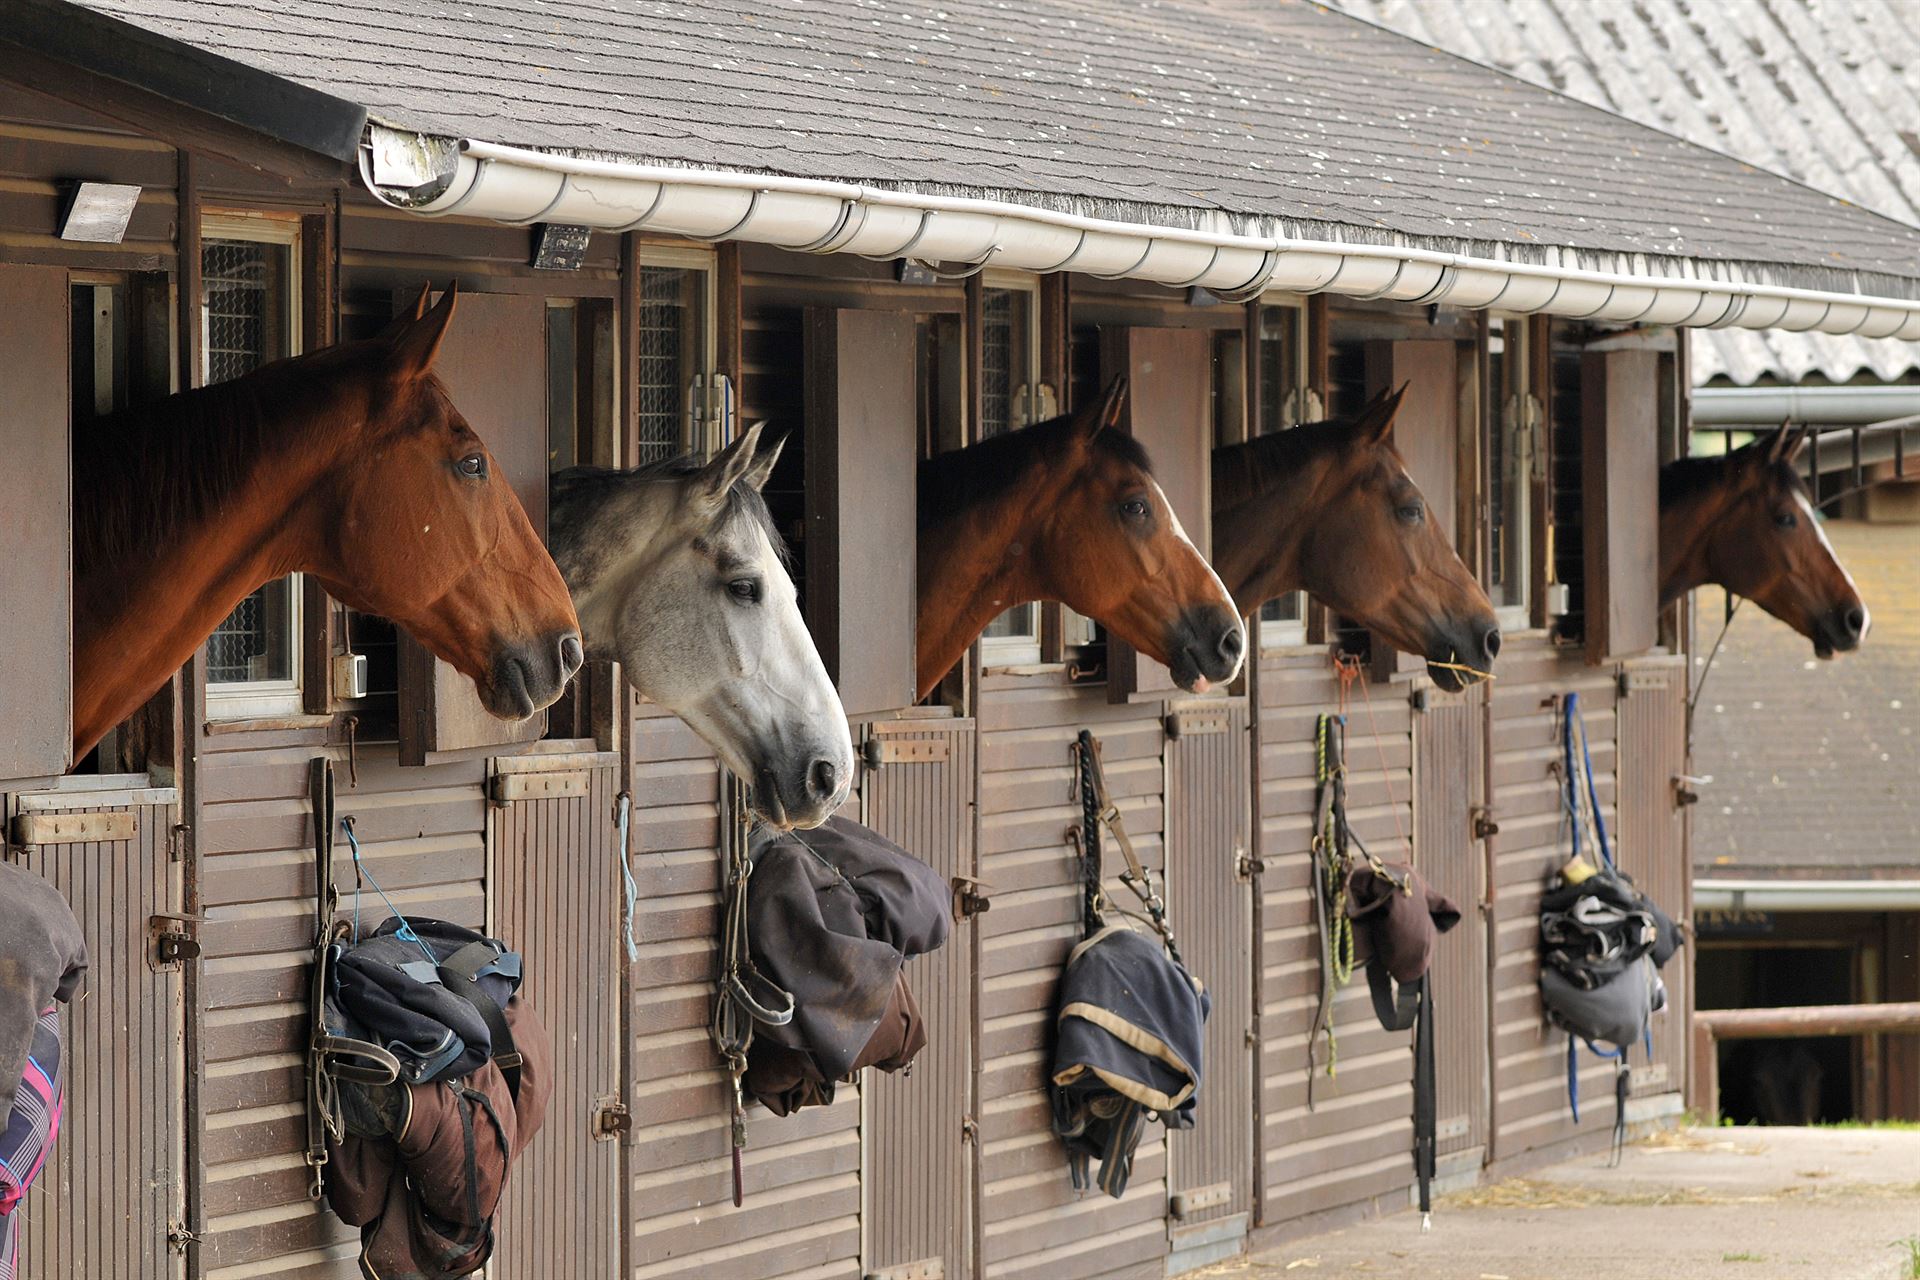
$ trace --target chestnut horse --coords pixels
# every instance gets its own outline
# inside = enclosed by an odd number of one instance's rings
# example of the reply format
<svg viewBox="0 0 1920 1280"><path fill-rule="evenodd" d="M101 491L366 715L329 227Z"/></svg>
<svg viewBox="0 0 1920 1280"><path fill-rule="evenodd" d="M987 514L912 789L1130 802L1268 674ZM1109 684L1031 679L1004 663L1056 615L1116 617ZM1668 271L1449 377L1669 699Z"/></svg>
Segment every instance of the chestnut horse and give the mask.
<svg viewBox="0 0 1920 1280"><path fill-rule="evenodd" d="M556 475L551 530L553 554L574 596L589 653L618 662L633 689L681 717L736 775L753 781L752 803L764 820L781 829L818 826L845 801L853 775L853 752L846 713L801 614L782 543L760 492L782 451L779 443L764 447L756 424L709 462L687 457L628 471L576 467Z"/></svg>
<svg viewBox="0 0 1920 1280"><path fill-rule="evenodd" d="M1502 640L1491 602L1450 543L1392 443L1393 423L1405 392L1404 386L1376 397L1355 421L1308 424L1215 450L1212 457L1213 547L1217 569L1245 615L1282 594L1302 589L1340 614L1380 633L1397 648L1424 656L1435 684L1452 692L1490 672Z"/></svg>
<svg viewBox="0 0 1920 1280"><path fill-rule="evenodd" d="M1660 475L1660 603L1664 607L1696 587L1712 583L1755 603L1811 640L1818 658L1858 648L1871 623L1868 610L1824 533L1797 465L1808 438L1784 426L1722 457L1680 459L1666 465Z"/></svg>
<svg viewBox="0 0 1920 1280"><path fill-rule="evenodd" d="M80 427L75 446L74 742L76 759L160 688L240 601L269 580L294 571L311 574L336 598L359 610L388 617L477 683L485 708L502 719L524 718L554 701L584 659L576 618L563 581L507 480L431 371L457 302L452 288L429 314L424 290L414 316L375 339L339 345Z"/></svg>
<svg viewBox="0 0 1920 1280"><path fill-rule="evenodd" d="M1145 451L1133 438L1115 429L1127 391L1120 379L1084 409L924 461L919 469L917 685L923 698L957 662L995 616L1015 605L1054 599L1099 622L1135 649L1168 666L1178 686L1198 693L1236 676L1245 650L1244 628L1221 581L1190 541L1155 480Z"/></svg>

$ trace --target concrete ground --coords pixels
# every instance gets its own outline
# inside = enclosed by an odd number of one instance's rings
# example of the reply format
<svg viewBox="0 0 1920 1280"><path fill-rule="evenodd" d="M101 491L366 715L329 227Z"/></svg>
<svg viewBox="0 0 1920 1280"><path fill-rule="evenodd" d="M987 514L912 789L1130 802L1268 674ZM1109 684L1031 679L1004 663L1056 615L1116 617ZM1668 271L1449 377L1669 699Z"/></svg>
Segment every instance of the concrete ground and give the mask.
<svg viewBox="0 0 1920 1280"><path fill-rule="evenodd" d="M1752 1128L1671 1130L1629 1147L1619 1168L1607 1169L1604 1154L1441 1198L1425 1235L1417 1212L1406 1212L1215 1266L1197 1274L1229 1280L1325 1280L1361 1276L1371 1280L1846 1280L1920 1280L1920 1131Z"/></svg>

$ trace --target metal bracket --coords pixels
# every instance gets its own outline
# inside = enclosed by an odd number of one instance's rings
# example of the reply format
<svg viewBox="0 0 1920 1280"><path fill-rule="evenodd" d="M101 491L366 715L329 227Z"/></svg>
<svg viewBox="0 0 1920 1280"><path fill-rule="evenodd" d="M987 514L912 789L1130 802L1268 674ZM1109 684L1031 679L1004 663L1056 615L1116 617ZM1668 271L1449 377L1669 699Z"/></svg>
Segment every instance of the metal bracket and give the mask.
<svg viewBox="0 0 1920 1280"><path fill-rule="evenodd" d="M865 1273L864 1280L945 1280L944 1258L932 1257Z"/></svg>
<svg viewBox="0 0 1920 1280"><path fill-rule="evenodd" d="M589 774L578 770L562 772L519 772L494 775L491 785L492 800L502 805L521 800L583 797L589 793Z"/></svg>
<svg viewBox="0 0 1920 1280"><path fill-rule="evenodd" d="M1498 834L1500 829L1489 806L1472 806L1471 813L1473 838L1483 840Z"/></svg>
<svg viewBox="0 0 1920 1280"><path fill-rule="evenodd" d="M1229 1182L1220 1182L1190 1191L1175 1193L1171 1198L1171 1206L1174 1216L1183 1219L1203 1210L1229 1204L1233 1198L1233 1184Z"/></svg>
<svg viewBox="0 0 1920 1280"><path fill-rule="evenodd" d="M609 1140L615 1137L627 1134L632 1130L632 1116L629 1108L617 1099L606 1098L599 1101L593 1113L592 1126L592 1137L597 1141Z"/></svg>
<svg viewBox="0 0 1920 1280"><path fill-rule="evenodd" d="M16 814L12 826L12 843L19 845L45 845L131 841L138 831L137 815L131 812L114 813L54 811Z"/></svg>
<svg viewBox="0 0 1920 1280"><path fill-rule="evenodd" d="M1183 737L1222 733L1228 732L1230 725L1230 715L1226 708L1202 707L1189 707L1169 713L1164 719L1164 726L1167 738L1177 740Z"/></svg>
<svg viewBox="0 0 1920 1280"><path fill-rule="evenodd" d="M951 881L953 896L953 916L956 921L964 922L985 913L990 909L991 901L986 891L993 886L967 876L954 876Z"/></svg>
<svg viewBox="0 0 1920 1280"><path fill-rule="evenodd" d="M199 1244L202 1240L195 1231L181 1223L170 1221L168 1225L167 1241L170 1251L176 1254L185 1255L191 1245Z"/></svg>
<svg viewBox="0 0 1920 1280"><path fill-rule="evenodd" d="M951 743L946 737L917 738L877 736L869 740L865 754L870 767L907 763L945 763L950 759Z"/></svg>
<svg viewBox="0 0 1920 1280"><path fill-rule="evenodd" d="M1244 845L1237 845L1234 854L1235 877L1244 882L1249 882L1255 877L1264 873L1265 869L1264 861L1252 857Z"/></svg>
<svg viewBox="0 0 1920 1280"><path fill-rule="evenodd" d="M149 968L155 972L178 971L185 962L199 958L203 952L197 935L198 927L204 920L205 916L176 913L156 913L149 916L148 929L152 947L149 957Z"/></svg>

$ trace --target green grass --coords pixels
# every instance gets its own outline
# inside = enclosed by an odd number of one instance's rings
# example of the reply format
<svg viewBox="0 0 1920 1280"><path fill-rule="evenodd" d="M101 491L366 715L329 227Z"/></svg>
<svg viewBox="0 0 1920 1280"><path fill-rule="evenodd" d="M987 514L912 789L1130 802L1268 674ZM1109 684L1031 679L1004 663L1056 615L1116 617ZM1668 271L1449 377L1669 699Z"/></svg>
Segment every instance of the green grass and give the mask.
<svg viewBox="0 0 1920 1280"><path fill-rule="evenodd" d="M1748 1252L1723 1254L1722 1262L1741 1262L1756 1263L1764 1261L1764 1257L1758 1253Z"/></svg>
<svg viewBox="0 0 1920 1280"><path fill-rule="evenodd" d="M1920 1280L1920 1236L1910 1236L1894 1242L1891 1247L1905 1250L1907 1254L1904 1274L1908 1280Z"/></svg>
<svg viewBox="0 0 1920 1280"><path fill-rule="evenodd" d="M1920 1121L1897 1119L1867 1120L1846 1120L1815 1126L1839 1129L1884 1130L1891 1131L1920 1131Z"/></svg>

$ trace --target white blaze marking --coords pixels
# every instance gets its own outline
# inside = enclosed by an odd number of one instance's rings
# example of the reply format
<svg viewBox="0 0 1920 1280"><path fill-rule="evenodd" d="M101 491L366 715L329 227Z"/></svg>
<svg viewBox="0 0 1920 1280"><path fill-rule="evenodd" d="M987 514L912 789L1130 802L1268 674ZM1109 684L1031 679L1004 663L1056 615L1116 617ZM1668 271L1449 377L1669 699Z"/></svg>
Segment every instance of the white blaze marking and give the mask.
<svg viewBox="0 0 1920 1280"><path fill-rule="evenodd" d="M1158 483L1150 478L1150 482L1172 521L1173 532L1178 539L1192 549L1212 580L1221 601L1228 612L1235 620L1235 625L1241 633L1242 642L1239 656L1225 680L1230 681L1237 676L1245 657L1244 624L1239 617L1231 596L1205 556L1199 553L1197 547L1188 537L1178 515L1167 500ZM1200 685L1195 689L1199 692L1204 692L1209 683L1201 676Z"/></svg>
<svg viewBox="0 0 1920 1280"><path fill-rule="evenodd" d="M1871 624L1871 614L1852 577L1835 551L1821 522L1805 494L1795 492L1795 499L1806 519L1812 527L1820 543L1839 569L1849 588L1861 602L1862 625L1859 638L1863 641Z"/></svg>

